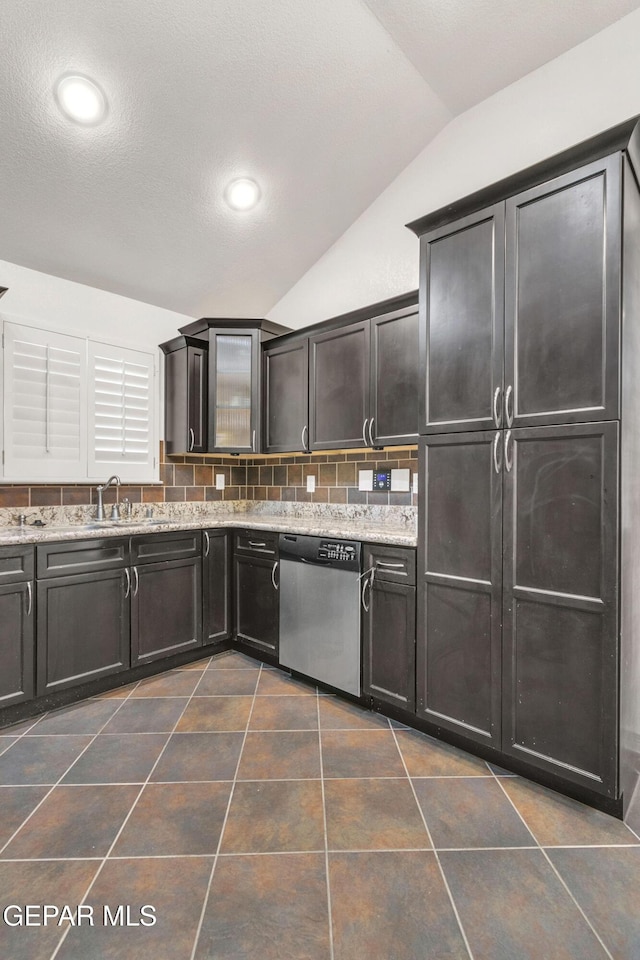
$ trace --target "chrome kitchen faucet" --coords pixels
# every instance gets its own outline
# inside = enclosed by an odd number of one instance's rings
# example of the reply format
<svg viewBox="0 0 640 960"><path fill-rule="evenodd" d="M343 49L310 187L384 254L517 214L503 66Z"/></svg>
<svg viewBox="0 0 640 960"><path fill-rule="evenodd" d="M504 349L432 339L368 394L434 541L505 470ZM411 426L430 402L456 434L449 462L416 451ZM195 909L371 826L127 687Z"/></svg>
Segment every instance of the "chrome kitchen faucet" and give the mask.
<svg viewBox="0 0 640 960"><path fill-rule="evenodd" d="M98 496L98 500L96 518L98 520L105 520L103 500L103 492L113 483L118 487L121 483L120 478L116 475L112 475L106 482L105 484L97 486L96 491Z"/></svg>

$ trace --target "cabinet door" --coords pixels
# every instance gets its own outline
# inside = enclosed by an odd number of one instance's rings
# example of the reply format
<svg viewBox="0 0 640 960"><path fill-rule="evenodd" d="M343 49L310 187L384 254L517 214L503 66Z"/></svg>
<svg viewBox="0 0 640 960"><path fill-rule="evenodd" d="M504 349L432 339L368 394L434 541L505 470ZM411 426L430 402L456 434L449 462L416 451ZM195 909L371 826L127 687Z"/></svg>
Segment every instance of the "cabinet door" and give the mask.
<svg viewBox="0 0 640 960"><path fill-rule="evenodd" d="M132 566L131 639L131 657L132 665L156 660L202 645L202 614L201 561L199 557Z"/></svg>
<svg viewBox="0 0 640 960"><path fill-rule="evenodd" d="M501 431L461 433L424 438L420 445L422 475L419 516L417 666L417 713L422 717L483 743L500 746L502 503Z"/></svg>
<svg viewBox="0 0 640 960"><path fill-rule="evenodd" d="M207 348L187 345L166 354L165 359L165 438L166 452L171 455L188 452L203 453L207 451L207 423L206 419L207 399Z"/></svg>
<svg viewBox="0 0 640 960"><path fill-rule="evenodd" d="M369 433L375 444L381 446L416 442L419 431L419 405L420 385L419 352L419 321L417 308L408 311L401 311L371 320L371 400Z"/></svg>
<svg viewBox="0 0 640 960"><path fill-rule="evenodd" d="M29 581L25 583L0 584L0 708L32 699L34 691L34 609L33 584Z"/></svg>
<svg viewBox="0 0 640 960"><path fill-rule="evenodd" d="M369 408L369 342L370 330L369 319L309 338L310 414L310 450L317 450L362 447L370 445L367 429L370 417Z"/></svg>
<svg viewBox="0 0 640 960"><path fill-rule="evenodd" d="M257 452L259 448L259 330L235 330L211 328L209 334L209 452L221 451L243 453Z"/></svg>
<svg viewBox="0 0 640 960"><path fill-rule="evenodd" d="M231 610L231 578L230 555L231 551L230 534L225 531L215 530L203 531L204 542L203 554L203 644L210 644L229 639L232 633Z"/></svg>
<svg viewBox="0 0 640 960"><path fill-rule="evenodd" d="M129 582L126 569L106 569L98 572L40 580L37 585L37 696L123 671L129 667Z"/></svg>
<svg viewBox="0 0 640 960"><path fill-rule="evenodd" d="M616 154L525 192L506 202L505 384L513 389L513 422L516 426L605 420L618 418L618 355L620 312L621 198L621 156Z"/></svg>
<svg viewBox="0 0 640 960"><path fill-rule="evenodd" d="M372 586L370 579L364 587L362 622L363 634L363 693L413 712L415 705L415 614L416 594L415 587L409 587L389 581L377 580L374 576Z"/></svg>
<svg viewBox="0 0 640 960"><path fill-rule="evenodd" d="M485 429L500 425L501 391L503 381L504 205L500 204L421 237L421 290L420 353L423 366L420 393L420 432L424 434Z"/></svg>
<svg viewBox="0 0 640 960"><path fill-rule="evenodd" d="M504 568L504 634L503 751L608 795L615 796L617 744L617 645L618 601L617 484L618 424L612 423L517 429L510 433L505 453Z"/></svg>
<svg viewBox="0 0 640 960"><path fill-rule="evenodd" d="M279 596L277 586L277 561L256 556L244 555L236 553L234 565L235 593L235 611L236 633L238 639L253 645L260 650L277 655L279 643Z"/></svg>
<svg viewBox="0 0 640 960"><path fill-rule="evenodd" d="M264 412L265 450L269 453L307 450L308 438L308 339L295 340L279 347L267 347L264 352Z"/></svg>

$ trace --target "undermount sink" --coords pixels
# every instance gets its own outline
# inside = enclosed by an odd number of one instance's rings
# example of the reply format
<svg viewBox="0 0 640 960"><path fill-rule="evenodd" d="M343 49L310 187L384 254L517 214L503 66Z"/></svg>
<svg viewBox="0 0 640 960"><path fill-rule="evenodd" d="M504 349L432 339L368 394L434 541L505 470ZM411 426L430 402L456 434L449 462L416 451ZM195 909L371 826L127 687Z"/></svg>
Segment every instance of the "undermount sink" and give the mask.
<svg viewBox="0 0 640 960"><path fill-rule="evenodd" d="M124 519L115 519L93 520L80 525L82 527L88 529L133 526L151 526L169 522L165 519L151 518L141 518L137 519L131 518Z"/></svg>

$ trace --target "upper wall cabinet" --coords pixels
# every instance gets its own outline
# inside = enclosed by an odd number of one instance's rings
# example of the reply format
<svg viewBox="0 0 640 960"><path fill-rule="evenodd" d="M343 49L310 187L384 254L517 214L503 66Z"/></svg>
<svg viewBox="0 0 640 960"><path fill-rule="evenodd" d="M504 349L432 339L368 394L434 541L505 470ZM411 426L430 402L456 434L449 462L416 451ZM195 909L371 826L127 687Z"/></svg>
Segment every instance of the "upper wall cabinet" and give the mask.
<svg viewBox="0 0 640 960"><path fill-rule="evenodd" d="M426 434L505 426L525 426L613 419L618 416L618 349L620 318L621 155L617 152L424 235L421 239L421 352L425 366L421 394L421 432Z"/></svg>
<svg viewBox="0 0 640 960"><path fill-rule="evenodd" d="M243 320L204 318L179 329L182 336L160 346L165 354L165 424L168 453L252 453L261 451L261 343L278 335L289 332L288 328L265 320Z"/></svg>
<svg viewBox="0 0 640 960"><path fill-rule="evenodd" d="M207 449L207 409L208 343L194 338L181 336L160 345L165 357L165 441L166 453L170 455L186 452L191 453L204 453Z"/></svg>
<svg viewBox="0 0 640 960"><path fill-rule="evenodd" d="M4 381L4 479L8 481L37 482L83 482L102 479L115 471L124 482L148 482L157 479L157 407L154 355L5 321L3 359Z"/></svg>
<svg viewBox="0 0 640 960"><path fill-rule="evenodd" d="M315 332L309 336L309 448L315 450L381 446L415 442L418 435L419 355L418 350L418 315L415 295L401 298L403 306L380 313L357 320L352 316L331 330Z"/></svg>
<svg viewBox="0 0 640 960"><path fill-rule="evenodd" d="M307 450L309 441L308 418L309 401L308 386L308 338L287 339L283 344L277 339L265 346L263 362L264 376L264 433L265 451L271 453Z"/></svg>

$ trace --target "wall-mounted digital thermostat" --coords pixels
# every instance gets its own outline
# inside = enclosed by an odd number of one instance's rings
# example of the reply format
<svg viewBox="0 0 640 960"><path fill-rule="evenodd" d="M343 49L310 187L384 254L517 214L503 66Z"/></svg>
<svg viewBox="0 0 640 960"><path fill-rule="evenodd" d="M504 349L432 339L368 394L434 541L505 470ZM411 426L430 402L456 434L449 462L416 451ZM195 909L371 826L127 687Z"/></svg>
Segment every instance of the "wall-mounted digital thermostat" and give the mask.
<svg viewBox="0 0 640 960"><path fill-rule="evenodd" d="M374 479L373 488L377 491L391 491L391 471L389 470L382 471L376 470L374 473Z"/></svg>

